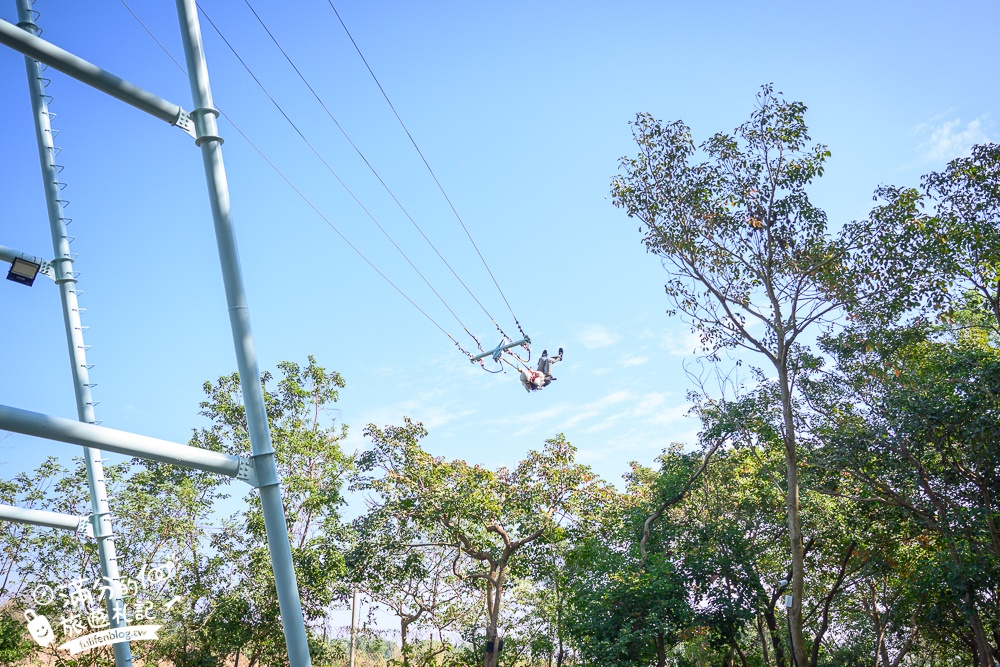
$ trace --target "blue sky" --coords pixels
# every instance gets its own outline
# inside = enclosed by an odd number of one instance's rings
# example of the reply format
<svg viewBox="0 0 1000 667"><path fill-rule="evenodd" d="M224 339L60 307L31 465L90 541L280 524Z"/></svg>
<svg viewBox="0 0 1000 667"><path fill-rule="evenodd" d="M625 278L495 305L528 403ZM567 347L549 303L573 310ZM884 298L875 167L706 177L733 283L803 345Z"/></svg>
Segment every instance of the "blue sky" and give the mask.
<svg viewBox="0 0 1000 667"><path fill-rule="evenodd" d="M223 119L220 124L253 326L262 369L312 356L348 380L333 418L351 426L348 448L364 448L364 424L400 423L404 414L428 426L427 450L489 465L511 465L561 431L600 474L617 481L631 459L648 464L672 441L693 443L699 424L684 416L694 342L686 325L665 315L664 273L656 258L645 253L634 223L613 207L607 191L619 157L635 152L627 122L639 111L690 124L697 140L746 120L760 85L766 82L807 105L813 138L833 151L827 172L811 192L834 226L866 215L879 183L911 184L976 143L996 138L996 3L791 3L516 2L338 3L339 12L468 227L536 350L567 348L554 385L529 396L512 373L490 376L470 364L441 332L374 273ZM236 368L200 157L189 136L56 72L50 90L78 261L98 417L109 427L184 442L200 421L201 384ZM517 333L509 310L325 0L289 4L251 2L337 119L492 316L508 333ZM203 1L205 10L319 152L399 244L484 346L498 342L493 324L418 235L286 63L243 2ZM473 342L275 109L210 26L202 21L215 101L339 229L438 323L468 347ZM43 278L30 289L0 280L0 404L71 418L75 411L57 290ZM38 0L43 37L189 110L191 97L184 77L120 2L64 3ZM46 257L51 251L22 56L4 47L0 52L0 244ZM0 433L0 476L11 477L52 453L69 462L72 446ZM174 55L182 60L173 2L134 2L131 7ZM5 2L0 17L15 22L14 2Z"/></svg>

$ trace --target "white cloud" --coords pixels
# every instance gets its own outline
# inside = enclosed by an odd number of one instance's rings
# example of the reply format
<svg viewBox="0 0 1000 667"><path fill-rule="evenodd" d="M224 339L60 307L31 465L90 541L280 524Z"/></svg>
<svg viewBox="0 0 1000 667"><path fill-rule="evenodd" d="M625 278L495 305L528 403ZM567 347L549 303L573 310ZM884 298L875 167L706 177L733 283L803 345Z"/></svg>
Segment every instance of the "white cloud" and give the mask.
<svg viewBox="0 0 1000 667"><path fill-rule="evenodd" d="M608 395L590 404L590 406L595 407L620 403L628 400L633 396L628 390L619 390Z"/></svg>
<svg viewBox="0 0 1000 667"><path fill-rule="evenodd" d="M640 366L645 364L649 361L648 357L632 355L627 355L622 358L620 362L622 366L630 367L635 366Z"/></svg>
<svg viewBox="0 0 1000 667"><path fill-rule="evenodd" d="M697 442L697 429L662 430L658 429L653 431L640 428L632 428L618 431L602 441L601 446L582 448L578 453L578 461L590 464L597 464L614 459L625 460L636 458L646 465L656 465L653 459L673 443L684 443L689 446L684 449L689 450L693 444Z"/></svg>
<svg viewBox="0 0 1000 667"><path fill-rule="evenodd" d="M958 118L943 120L939 117L927 123L923 123L913 128L913 133L925 137L918 146L925 161L947 161L967 155L973 145L989 142L989 138L986 131L990 124L988 114L984 114L963 125L962 121Z"/></svg>
<svg viewBox="0 0 1000 667"><path fill-rule="evenodd" d="M617 427L624 422L634 425L658 426L679 421L685 416L690 408L690 404L671 405L667 404L668 394L659 392L652 392L640 395L635 395L628 392L617 392L584 408L596 409L600 406L628 401L628 405L617 411L607 415L602 419L586 428L584 433L597 433Z"/></svg>
<svg viewBox="0 0 1000 667"><path fill-rule="evenodd" d="M511 434L517 438L525 436L533 433L540 428L548 432L548 424L560 417L571 408L568 404L558 404L545 409L531 413L519 415L513 418L504 417L502 421L508 426L521 426Z"/></svg>
<svg viewBox="0 0 1000 667"><path fill-rule="evenodd" d="M592 410L579 413L564 421L558 428L558 430L563 431L570 428L583 421L592 417L594 417L600 414L598 410Z"/></svg>
<svg viewBox="0 0 1000 667"><path fill-rule="evenodd" d="M668 333L661 338L661 346L670 356L677 357L689 357L697 354L700 347L700 339L698 334L689 330L683 333Z"/></svg>
<svg viewBox="0 0 1000 667"><path fill-rule="evenodd" d="M630 404L607 417L596 425L583 430L588 433L605 430L629 415L645 415L654 407L651 403L661 404L665 395L656 393L638 396L627 390L617 390L591 402L577 405L561 403L536 412L518 416L514 421L515 425L521 427L512 434L516 437L528 435L541 426L547 429L548 424L558 419L563 419L556 430L566 430L589 419L599 418L614 406L625 403Z"/></svg>
<svg viewBox="0 0 1000 667"><path fill-rule="evenodd" d="M648 419L648 423L662 425L677 422L686 418L691 408L689 403L683 404L667 408L659 412Z"/></svg>
<svg viewBox="0 0 1000 667"><path fill-rule="evenodd" d="M363 435L364 425L371 423L380 427L390 424L398 425L403 423L404 416L421 423L431 432L476 413L476 410L456 400L445 400L446 393L437 390L424 393L419 399L402 400L391 405L379 407L359 415L352 419L348 437L344 444L345 451L353 448L365 449L369 446ZM338 421L342 421L342 415Z"/></svg>
<svg viewBox="0 0 1000 667"><path fill-rule="evenodd" d="M580 331L579 339L585 348L590 349L596 349L610 346L615 344L620 340L620 336L610 332L604 325L593 324L583 326Z"/></svg>

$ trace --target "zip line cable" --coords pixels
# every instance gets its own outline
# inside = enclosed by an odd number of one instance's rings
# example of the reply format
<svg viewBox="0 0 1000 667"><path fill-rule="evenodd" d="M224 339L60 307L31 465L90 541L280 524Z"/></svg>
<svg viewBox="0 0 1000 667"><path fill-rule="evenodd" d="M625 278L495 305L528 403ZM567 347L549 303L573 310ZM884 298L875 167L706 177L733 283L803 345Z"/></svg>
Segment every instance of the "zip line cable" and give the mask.
<svg viewBox="0 0 1000 667"><path fill-rule="evenodd" d="M482 348L478 340L468 329L462 321L429 281L371 212L360 200L288 115L282 107L269 92L202 7L198 3L198 9L265 95L272 103L302 140L324 165L327 169L362 209L418 275L452 315L467 334L474 340L482 352Z"/></svg>
<svg viewBox="0 0 1000 667"><path fill-rule="evenodd" d="M331 0L326 0L338 19L348 37L371 75L377 86L422 160L473 246L516 323L520 332L524 336L524 332L504 293L457 210L410 132L401 118L357 44L339 13Z"/></svg>
<svg viewBox="0 0 1000 667"><path fill-rule="evenodd" d="M260 156L311 209L367 264L408 302L440 331L449 338L462 353L471 358L473 355L464 349L462 345L425 311L418 305L387 276L339 230L336 226L281 170L242 130L220 107L219 112ZM122 4L145 31L187 78L188 74L185 68L158 39L155 35L135 13L125 0L120 0Z"/></svg>
<svg viewBox="0 0 1000 667"><path fill-rule="evenodd" d="M328 116L399 208L458 281L497 328L503 336L507 336L493 317L434 244L385 182L381 176L335 117L329 108L282 46L263 20L248 0L244 0L247 6L280 52Z"/></svg>
<svg viewBox="0 0 1000 667"><path fill-rule="evenodd" d="M292 182L249 138L232 120L229 116L220 110L220 112L234 128L247 142L302 199L308 205L325 221L328 226L378 274L405 299L436 327L450 339L463 354L471 357L472 355L462 347L462 345L420 307L390 279L350 241L319 209L311 200L295 186Z"/></svg>

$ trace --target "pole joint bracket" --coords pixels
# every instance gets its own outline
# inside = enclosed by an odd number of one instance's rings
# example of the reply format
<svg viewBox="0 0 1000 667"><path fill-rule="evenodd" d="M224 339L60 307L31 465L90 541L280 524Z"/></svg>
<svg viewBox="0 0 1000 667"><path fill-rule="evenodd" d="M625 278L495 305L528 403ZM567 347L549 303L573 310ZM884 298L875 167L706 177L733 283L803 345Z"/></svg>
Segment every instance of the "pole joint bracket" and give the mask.
<svg viewBox="0 0 1000 667"><path fill-rule="evenodd" d="M182 109L179 109L177 116L171 124L182 130L197 141L198 137L196 132L194 120L190 114Z"/></svg>
<svg viewBox="0 0 1000 667"><path fill-rule="evenodd" d="M92 539L95 537L94 529L89 515L80 517L75 533L79 539L85 537Z"/></svg>
<svg viewBox="0 0 1000 667"><path fill-rule="evenodd" d="M251 457L239 456L238 469L235 478L244 482L251 486L256 488L260 486L254 461Z"/></svg>
<svg viewBox="0 0 1000 667"><path fill-rule="evenodd" d="M207 141L216 141L220 145L224 143L224 139L218 135L217 117L221 114L218 110L212 107L201 107L191 111L189 116L193 119L194 125L194 134L196 146L200 146Z"/></svg>

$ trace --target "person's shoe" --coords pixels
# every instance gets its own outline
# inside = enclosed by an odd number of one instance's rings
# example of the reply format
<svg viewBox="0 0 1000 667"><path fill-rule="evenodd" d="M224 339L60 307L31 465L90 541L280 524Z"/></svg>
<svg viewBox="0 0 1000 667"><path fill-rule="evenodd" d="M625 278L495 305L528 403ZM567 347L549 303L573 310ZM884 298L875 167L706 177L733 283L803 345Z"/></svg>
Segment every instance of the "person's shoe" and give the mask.
<svg viewBox="0 0 1000 667"><path fill-rule="evenodd" d="M560 347L558 350L558 356L561 357L563 356L563 348Z"/></svg>
<svg viewBox="0 0 1000 667"><path fill-rule="evenodd" d="M548 350L543 350L541 354L541 357L544 358L548 356L547 351Z"/></svg>

